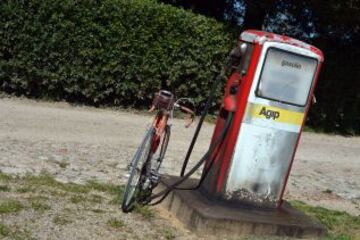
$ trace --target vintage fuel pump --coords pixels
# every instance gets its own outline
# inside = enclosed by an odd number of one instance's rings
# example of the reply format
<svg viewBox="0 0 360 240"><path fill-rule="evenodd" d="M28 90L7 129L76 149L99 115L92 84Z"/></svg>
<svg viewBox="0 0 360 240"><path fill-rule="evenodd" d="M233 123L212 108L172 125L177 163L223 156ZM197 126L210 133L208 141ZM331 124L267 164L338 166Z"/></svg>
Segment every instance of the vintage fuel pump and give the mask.
<svg viewBox="0 0 360 240"><path fill-rule="evenodd" d="M293 208L288 204L284 204L282 199L306 117L314 96L314 90L323 60L323 54L319 49L300 41L288 37L260 31L248 30L241 34L237 47L231 52L229 63L225 69L215 80L187 153L179 176L163 176L161 187L149 200L152 206L166 200L163 205L191 228L223 237L228 235L247 234L272 235L302 237L320 237L326 232L322 225ZM224 80L224 75L228 76L223 101L209 148L200 160L190 169L186 171L187 164L202 124L215 92L218 83ZM200 181L190 178L202 165L204 167Z"/></svg>
<svg viewBox="0 0 360 240"><path fill-rule="evenodd" d="M167 188L150 197L149 201L157 199L152 205L160 203L173 190L190 190L200 189L201 193L211 199L215 199L242 206L247 205L263 208L279 208L282 202L282 198L308 111L314 97L314 90L323 60L323 55L321 51L313 46L289 37L261 31L247 30L241 34L237 47L231 52L230 63L226 70L230 73L225 89L224 97L209 149L194 167L185 174L186 167L206 113L204 110L184 161L179 179L173 180L165 184ZM198 184L190 188L180 186L205 162L202 176ZM215 81L207 101L205 109L209 107L217 83L223 79L221 73Z"/></svg>
<svg viewBox="0 0 360 240"><path fill-rule="evenodd" d="M218 138L230 113L232 114L232 122L223 141L206 161L204 173L204 180L200 188L202 193L208 196L236 204L270 208L278 208L281 204L283 195L303 126L313 98L313 93L323 59L323 54L319 49L300 41L288 37L260 31L248 30L241 34L237 48L233 53L235 57L239 57L238 61L234 61L233 70L226 85L224 98L213 136L213 141Z"/></svg>

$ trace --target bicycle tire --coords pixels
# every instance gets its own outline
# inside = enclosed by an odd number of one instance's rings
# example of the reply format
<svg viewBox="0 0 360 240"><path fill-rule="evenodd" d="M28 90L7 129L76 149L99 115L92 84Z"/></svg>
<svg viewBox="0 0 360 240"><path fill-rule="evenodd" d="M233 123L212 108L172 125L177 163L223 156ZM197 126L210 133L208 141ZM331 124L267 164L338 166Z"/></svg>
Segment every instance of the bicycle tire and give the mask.
<svg viewBox="0 0 360 240"><path fill-rule="evenodd" d="M126 213L131 211L134 209L136 201L136 191L138 190L144 164L148 161L149 154L151 153L151 145L154 133L155 133L155 129L152 127L147 131L143 140L135 153L130 165L130 175L125 188L121 207L122 211Z"/></svg>
<svg viewBox="0 0 360 240"><path fill-rule="evenodd" d="M155 152L151 153L150 157L145 164L148 166L144 166L144 168L145 174L144 174L142 175L146 178L145 173L146 174L147 171L151 171L153 175L154 174L159 176L159 170L166 153L170 137L171 132L171 128L170 125L166 125L165 130L161 136L160 145ZM151 197L153 189L158 185L159 181L159 179L156 181L152 180L151 184L147 188L143 188L143 186L140 186L139 190L138 199L137 199L139 204L144 205L148 204L149 202L149 198ZM159 152L159 157L156 159L153 158L153 154L155 154L158 150ZM157 166L153 166L153 165L155 160L156 162ZM150 167L153 170L147 170L145 169L149 169L149 166L153 167Z"/></svg>
<svg viewBox="0 0 360 240"><path fill-rule="evenodd" d="M168 124L165 129L164 136L161 144L159 156L158 163L158 167L157 165L156 172L160 171L159 170L166 153L170 137L171 133L171 128Z"/></svg>

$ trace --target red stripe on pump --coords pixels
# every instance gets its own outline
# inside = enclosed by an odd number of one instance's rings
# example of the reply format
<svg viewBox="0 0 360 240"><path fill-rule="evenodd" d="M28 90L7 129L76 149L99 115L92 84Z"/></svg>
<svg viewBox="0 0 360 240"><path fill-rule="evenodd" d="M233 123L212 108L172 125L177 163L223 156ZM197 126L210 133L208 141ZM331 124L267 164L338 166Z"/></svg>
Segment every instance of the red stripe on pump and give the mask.
<svg viewBox="0 0 360 240"><path fill-rule="evenodd" d="M238 105L235 114L233 122L228 135L226 139L227 144L225 150L222 163L219 170L219 174L217 180L216 188L216 192L220 193L223 190L225 178L229 170L230 163L233 155L234 149L238 135L239 135L240 127L242 121L245 113L247 103L255 73L260 56L262 48L263 47L257 44L254 49L250 64L247 72L250 75L245 75L241 80L238 93L237 92Z"/></svg>

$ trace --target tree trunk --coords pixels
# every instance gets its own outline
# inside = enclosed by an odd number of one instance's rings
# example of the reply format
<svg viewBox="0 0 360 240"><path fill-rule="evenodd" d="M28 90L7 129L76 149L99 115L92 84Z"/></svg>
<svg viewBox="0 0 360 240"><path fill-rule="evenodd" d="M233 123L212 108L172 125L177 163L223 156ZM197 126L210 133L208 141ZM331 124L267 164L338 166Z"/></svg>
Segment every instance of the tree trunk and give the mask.
<svg viewBox="0 0 360 240"><path fill-rule="evenodd" d="M246 10L244 19L243 28L244 30L249 29L262 30L265 18L270 9L274 7L276 0L245 0L246 6Z"/></svg>

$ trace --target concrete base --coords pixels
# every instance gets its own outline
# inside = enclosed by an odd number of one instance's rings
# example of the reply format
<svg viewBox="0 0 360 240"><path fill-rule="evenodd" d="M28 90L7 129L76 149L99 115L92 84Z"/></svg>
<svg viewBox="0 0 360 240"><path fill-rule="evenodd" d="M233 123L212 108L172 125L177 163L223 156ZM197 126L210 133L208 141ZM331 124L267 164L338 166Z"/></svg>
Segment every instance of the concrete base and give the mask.
<svg viewBox="0 0 360 240"><path fill-rule="evenodd" d="M163 207L171 212L191 230L201 234L207 234L222 237L232 237L243 234L246 235L269 235L286 236L302 238L316 238L320 237L325 233L325 229L321 224L295 209L289 204L284 202L281 209L273 210L265 210L250 208L243 208L231 206L223 202L211 201L197 190L175 190L161 203ZM160 191L170 184L176 181L179 177L167 176L163 176L161 183L155 190ZM190 179L180 186L183 187L190 187L195 186L198 180Z"/></svg>

